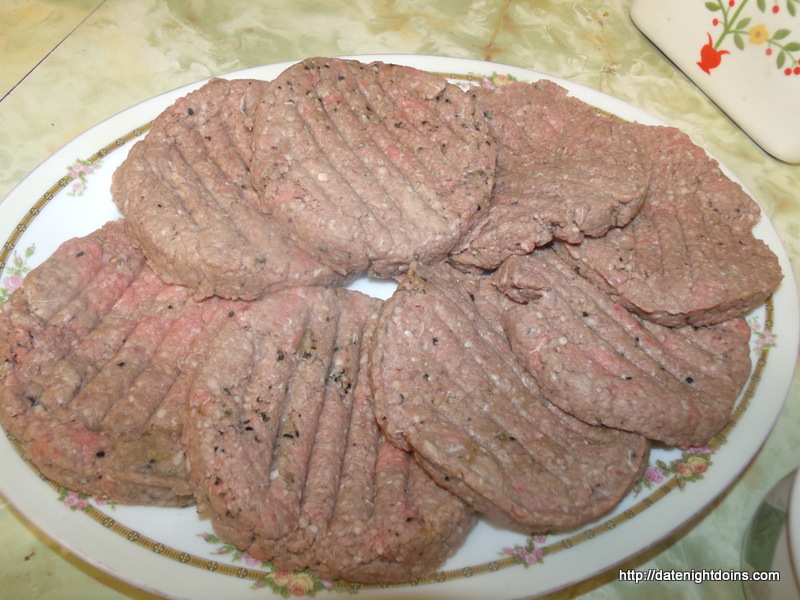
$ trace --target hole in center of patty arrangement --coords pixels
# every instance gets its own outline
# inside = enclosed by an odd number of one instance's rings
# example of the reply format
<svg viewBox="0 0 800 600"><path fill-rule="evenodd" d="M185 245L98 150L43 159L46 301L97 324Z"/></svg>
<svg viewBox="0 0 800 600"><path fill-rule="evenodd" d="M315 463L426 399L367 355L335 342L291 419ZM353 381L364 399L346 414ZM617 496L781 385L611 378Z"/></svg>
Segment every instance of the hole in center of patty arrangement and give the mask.
<svg viewBox="0 0 800 600"><path fill-rule="evenodd" d="M372 297L385 300L389 298L397 287L397 282L393 279L383 279L366 276L361 276L353 281L348 287L348 289L358 291Z"/></svg>

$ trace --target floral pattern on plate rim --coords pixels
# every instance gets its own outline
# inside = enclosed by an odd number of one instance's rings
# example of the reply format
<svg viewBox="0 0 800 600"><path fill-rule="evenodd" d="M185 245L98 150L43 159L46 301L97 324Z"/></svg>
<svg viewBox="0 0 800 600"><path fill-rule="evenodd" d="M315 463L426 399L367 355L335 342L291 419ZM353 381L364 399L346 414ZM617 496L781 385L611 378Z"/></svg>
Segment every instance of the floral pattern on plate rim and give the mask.
<svg viewBox="0 0 800 600"><path fill-rule="evenodd" d="M283 597L296 596L314 596L316 592L325 589L332 589L332 582L318 578L308 569L294 572L275 570L272 564L268 562L263 562L253 557L248 553L237 548L219 539L214 533L199 534L202 539L217 547L210 554L220 556L228 556L232 562L242 562L251 567L263 569L268 571L266 575L252 584L253 589L270 588L275 592Z"/></svg>
<svg viewBox="0 0 800 600"><path fill-rule="evenodd" d="M682 453L681 457L667 463L659 458L647 466L643 474L634 484L632 490L633 497L637 497L645 490L650 491L664 483L672 476L679 489L683 490L687 483L702 479L704 474L712 464L711 457L715 451L706 446L701 446L688 449ZM548 535L535 535L527 538L526 544L502 548L501 555L512 557L527 568L533 565L543 563L548 549L546 545Z"/></svg>
<svg viewBox="0 0 800 600"><path fill-rule="evenodd" d="M23 252L21 256L16 250L10 264L6 265L5 276L0 281L0 302L5 302L9 297L21 284L24 277L32 268L28 265L28 260L32 257L35 252L36 248L35 244L31 244Z"/></svg>
<svg viewBox="0 0 800 600"><path fill-rule="evenodd" d="M67 168L69 177L72 182L68 195L75 196L81 196L86 190L88 176L93 173L102 166L101 161L96 161L77 159L74 163Z"/></svg>
<svg viewBox="0 0 800 600"><path fill-rule="evenodd" d="M64 487L60 487L58 498L60 501L71 509L77 511L88 511L93 505L109 507L114 510L116 503L102 498L97 498L86 495Z"/></svg>
<svg viewBox="0 0 800 600"><path fill-rule="evenodd" d="M271 563L263 563L209 533L200 535L206 542L218 546L208 555L225 557L233 564L241 562L251 569L236 569L201 559L168 548L114 522L99 508L115 508L114 503L84 495L58 485L43 477L58 491L58 500L74 511L87 514L107 527L115 527L131 541L150 547L156 552L183 562L190 562L211 570L216 570L254 579L253 589L269 588L282 597L313 596L320 590L353 591L374 586L320 580L307 570L292 573L273 570ZM712 464L711 458L717 448L725 443L725 434L719 434L706 446L688 449L678 458L669 462L658 460L651 463L633 487L632 494L636 498L647 490L654 502L677 486L682 491L688 483L700 480ZM469 576L517 564L526 567L543 563L547 555L569 548L583 539L593 538L601 532L599 527L548 545L548 535L530 535L523 545L504 547L498 553L505 561L493 561L451 573L454 577ZM66 195L79 196L86 190L87 178L99 168L102 157L148 130L146 125L117 140L87 160L79 159L67 168L70 173L39 201L41 205L51 200L70 183L74 182ZM31 269L27 264L37 248L34 242L20 254L15 250L12 260L0 272L0 303L5 302ZM751 352L759 358L759 364L765 363L768 350L776 345L776 335L771 327L771 316L762 323L758 315L747 318L752 333ZM493 89L517 81L514 77L496 73L489 75L444 75L455 80L462 89L477 86ZM17 440L15 448L34 471L39 471L27 456L22 445ZM451 579L441 571L426 579L413 584ZM645 508L640 502L638 509L615 519L627 520ZM5 245L10 249L18 240L18 234ZM739 417L735 414L728 427L733 426ZM31 210L31 217L37 215L39 208ZM754 389L754 380L748 387Z"/></svg>

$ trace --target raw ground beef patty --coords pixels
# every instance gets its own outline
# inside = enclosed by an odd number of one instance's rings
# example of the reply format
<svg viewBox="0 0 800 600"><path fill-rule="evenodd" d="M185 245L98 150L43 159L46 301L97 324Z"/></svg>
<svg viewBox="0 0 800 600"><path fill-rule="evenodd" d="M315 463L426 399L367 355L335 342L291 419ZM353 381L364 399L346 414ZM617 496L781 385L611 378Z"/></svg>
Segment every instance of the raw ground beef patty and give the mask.
<svg viewBox="0 0 800 600"><path fill-rule="evenodd" d="M252 158L252 113L258 100L268 84L262 81L213 79L199 89L181 98L157 117L145 138L134 145L125 161L113 174L112 198L124 216L130 232L152 266L165 281L193 287L200 298L215 294L227 298L254 299L269 291L298 285L339 283L341 278L296 247L261 208L250 179L250 165Z"/></svg>
<svg viewBox="0 0 800 600"><path fill-rule="evenodd" d="M488 202L493 183L496 158L494 142L485 133L485 121L472 96L438 75L405 66L329 58L310 58L287 69L273 81L255 111L253 176L266 209L291 235L293 240L323 263L342 273L360 273L368 269L380 276L392 276L403 271L411 261L433 262L444 259Z"/></svg>
<svg viewBox="0 0 800 600"><path fill-rule="evenodd" d="M475 516L460 500L438 485L413 461L410 454L389 444L377 427L368 388L362 381L363 353L381 301L350 290L317 287L293 289L267 296L243 310L216 337L198 372L192 391L184 437L190 474L201 513L210 516L219 536L261 560L272 562L278 570L312 568L320 577L365 581L403 581L430 573L460 546L475 522Z"/></svg>
<svg viewBox="0 0 800 600"><path fill-rule="evenodd" d="M760 217L760 208L740 187L723 173L718 164L684 134L675 128L634 125L636 136L647 149L653 164L650 186L642 209L627 226L611 230L601 238L586 238L579 244L555 243L556 251L583 275L602 287L619 302L643 317L668 326L705 325L722 322L741 315L762 304L780 283L782 276L777 257L764 242L754 237L752 229Z"/></svg>
<svg viewBox="0 0 800 600"><path fill-rule="evenodd" d="M224 321L235 302L215 299L196 304L186 288L162 283L127 236L122 221L115 221L87 236L66 241L48 260L28 274L20 287L0 309L0 421L5 429L27 444L30 457L46 476L73 490L123 503L185 505L193 502L180 443L182 411L198 348L202 348L209 333Z"/></svg>
<svg viewBox="0 0 800 600"><path fill-rule="evenodd" d="M489 269L498 267L507 256L528 253L556 238L572 243L580 242L584 236L597 237L604 235L610 228L627 224L639 211L649 186L650 164L644 148L631 133L628 123L600 114L592 107L578 99L567 95L567 90L547 79L535 83L517 82L492 90L481 88L474 92L479 107L486 115L489 133L497 143L497 172L491 207L485 211L453 256L455 262Z"/></svg>
<svg viewBox="0 0 800 600"><path fill-rule="evenodd" d="M740 317L713 326L670 328L641 319L613 300L590 282L580 277L550 249L541 249L526 257L511 257L492 277L493 283L522 304L512 306L503 313L503 323L515 354L536 378L545 396L564 410L589 423L624 429L679 447L703 445L728 422L735 402L750 372L749 325Z"/></svg>
<svg viewBox="0 0 800 600"><path fill-rule="evenodd" d="M414 452L416 458L436 480L493 521L527 533L573 527L606 513L624 497L647 463L649 443L639 435L585 424L543 398L535 381L514 358L500 323L502 306L512 303L484 278L460 273L444 263L430 268L416 264L410 269L394 295L383 305L371 348L370 375L379 425L393 442Z"/></svg>

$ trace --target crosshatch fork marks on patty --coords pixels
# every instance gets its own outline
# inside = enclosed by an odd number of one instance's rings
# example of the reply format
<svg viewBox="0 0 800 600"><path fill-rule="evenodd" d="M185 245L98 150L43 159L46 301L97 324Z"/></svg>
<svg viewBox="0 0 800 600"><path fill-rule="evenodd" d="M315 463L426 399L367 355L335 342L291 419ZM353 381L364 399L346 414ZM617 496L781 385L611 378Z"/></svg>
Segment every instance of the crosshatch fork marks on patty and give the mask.
<svg viewBox="0 0 800 600"><path fill-rule="evenodd" d="M211 517L216 531L224 539L281 570L312 568L319 576L360 581L404 581L431 572L459 547L475 522L475 515L460 500L433 482L408 453L389 444L376 425L369 388L363 383L364 353L381 301L350 290L318 288L297 288L267 296L236 316L216 337L200 368L193 386L184 436L190 475L201 513Z"/></svg>
<svg viewBox="0 0 800 600"><path fill-rule="evenodd" d="M198 353L204 349L208 335L226 319L238 303L214 298L197 304L190 289L163 283L147 265L128 237L122 221L113 221L86 237L69 240L24 280L22 285L0 309L0 326L6 333L0 351L3 384L0 388L0 419L5 429L27 444L30 457L43 473L76 491L125 503L186 505L195 502L187 478L180 438L187 387Z"/></svg>
<svg viewBox="0 0 800 600"><path fill-rule="evenodd" d="M487 204L494 180L496 151L473 97L442 77L416 69L377 62L368 65L352 60L312 58L290 67L274 80L255 110L253 176L263 202L273 216L307 252L334 269L347 274L368 270L383 277L399 274L415 259L428 263L445 258Z"/></svg>
<svg viewBox="0 0 800 600"><path fill-rule="evenodd" d="M729 421L736 400L750 373L749 325L740 317L712 326L671 328L642 319L615 301L589 281L579 276L551 250L540 250L527 257L513 257L492 275L492 281L504 292L519 302L504 312L502 322L515 354L536 378L544 395L564 410L587 422L637 432L651 439L684 448L703 445Z"/></svg>
<svg viewBox="0 0 800 600"><path fill-rule="evenodd" d="M261 208L251 180L253 110L268 83L262 81L213 79L200 88L179 99L158 116L147 136L132 147L126 160L113 174L112 198L126 219L127 226L153 268L165 281L193 288L198 299L213 295L231 298L254 299L268 292L297 285L342 283L343 278L298 248Z"/></svg>
<svg viewBox="0 0 800 600"><path fill-rule="evenodd" d="M625 495L646 464L650 444L640 435L585 424L544 399L535 381L514 358L500 322L502 310L512 303L484 278L459 272L444 263L431 267L415 264L382 309L371 352L370 372L378 422L391 441L414 452L417 460L443 485L492 520L521 531L538 532L572 527L607 512Z"/></svg>

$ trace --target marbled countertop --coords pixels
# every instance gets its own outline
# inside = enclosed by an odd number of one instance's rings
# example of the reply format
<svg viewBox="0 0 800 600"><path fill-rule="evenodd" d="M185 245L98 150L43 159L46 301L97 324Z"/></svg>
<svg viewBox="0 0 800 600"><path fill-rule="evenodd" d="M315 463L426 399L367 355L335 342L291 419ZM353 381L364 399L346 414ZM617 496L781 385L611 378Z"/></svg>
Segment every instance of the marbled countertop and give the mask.
<svg viewBox="0 0 800 600"><path fill-rule="evenodd" d="M489 60L548 73L597 89L635 105L683 130L717 157L743 181L773 221L797 270L800 263L800 166L782 163L765 154L636 29L629 16L630 0L534 1L528 0L267 0L3 0L0 10L0 199L59 147L97 123L138 102L181 85L243 68L319 55L384 54L428 54ZM625 564L622 568L695 569L739 569L742 541L747 522L767 489L800 463L800 388L797 377L776 427L753 463L720 499L673 535ZM101 573L52 542L0 497L0 597L27 599L152 599L157 597ZM618 581L616 568L555 594L550 598L598 600L612 598L744 598L741 584L731 582L630 584Z"/></svg>

